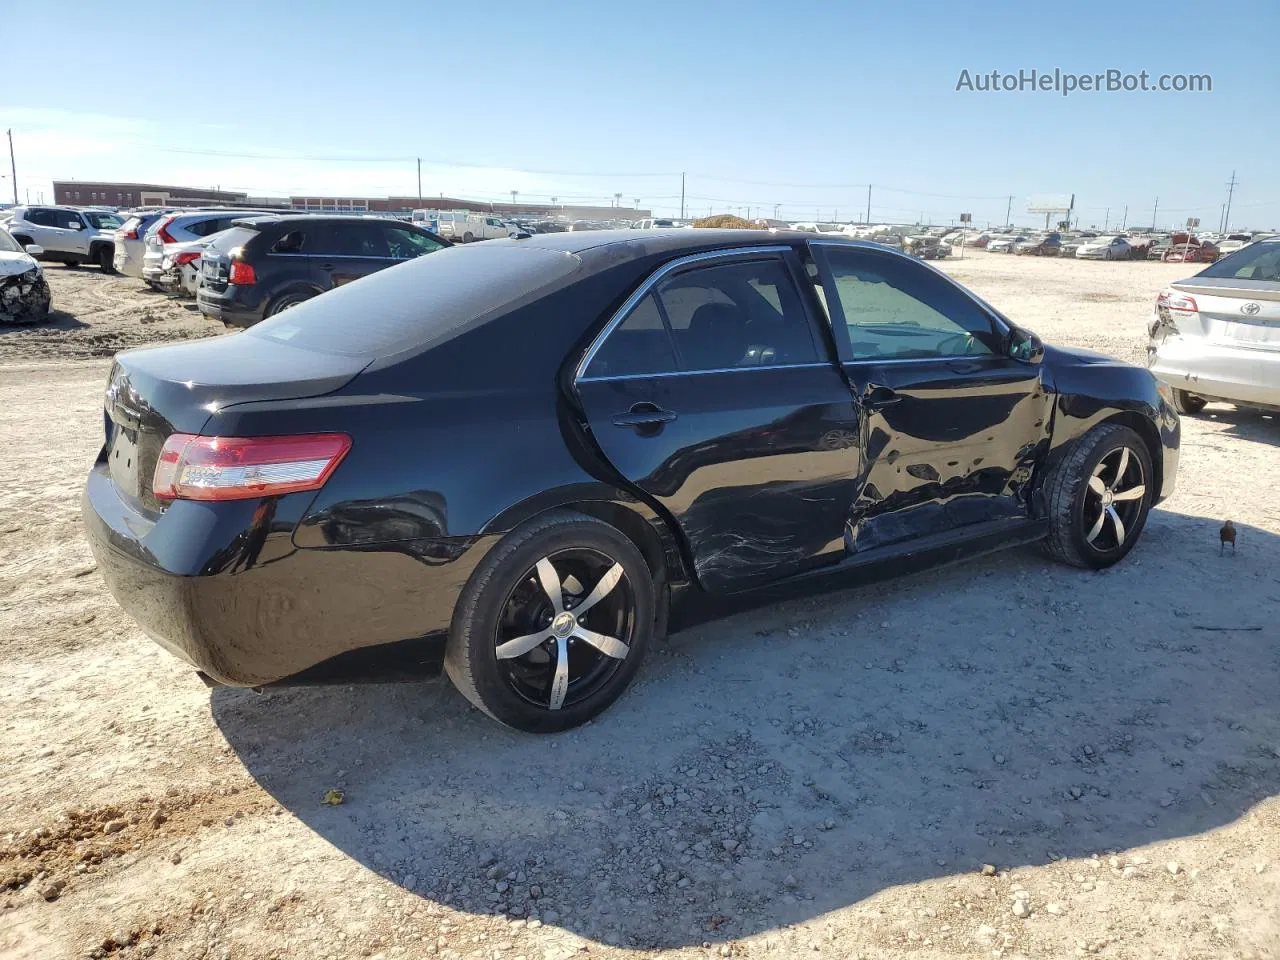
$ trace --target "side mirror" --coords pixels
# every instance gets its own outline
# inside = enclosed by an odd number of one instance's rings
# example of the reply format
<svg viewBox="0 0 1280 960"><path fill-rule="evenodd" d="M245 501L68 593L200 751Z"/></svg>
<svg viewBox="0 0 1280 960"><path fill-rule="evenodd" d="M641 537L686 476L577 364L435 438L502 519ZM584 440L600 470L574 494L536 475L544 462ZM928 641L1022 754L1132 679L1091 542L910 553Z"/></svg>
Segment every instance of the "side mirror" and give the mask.
<svg viewBox="0 0 1280 960"><path fill-rule="evenodd" d="M37 244L27 244L24 248L26 253L32 256L41 256L44 252L44 248Z"/></svg>
<svg viewBox="0 0 1280 960"><path fill-rule="evenodd" d="M1008 351L1010 357L1023 362L1037 364L1043 360L1044 352L1044 344L1037 335L1031 331L1023 328L1015 327L1010 335Z"/></svg>

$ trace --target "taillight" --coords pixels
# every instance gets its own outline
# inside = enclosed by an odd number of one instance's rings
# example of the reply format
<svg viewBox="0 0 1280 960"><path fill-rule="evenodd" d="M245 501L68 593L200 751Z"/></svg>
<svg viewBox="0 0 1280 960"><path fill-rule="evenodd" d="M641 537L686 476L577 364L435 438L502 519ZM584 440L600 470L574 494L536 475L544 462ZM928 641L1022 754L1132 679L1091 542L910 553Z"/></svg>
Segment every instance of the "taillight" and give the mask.
<svg viewBox="0 0 1280 960"><path fill-rule="evenodd" d="M177 499L206 501L240 500L320 489L352 446L347 434L321 434L252 438L209 437L185 434L172 434L165 442L155 468L152 487L154 495L163 502Z"/></svg>
<svg viewBox="0 0 1280 960"><path fill-rule="evenodd" d="M183 252L177 254L173 259L174 266L178 266L193 263L194 261L199 260L201 256L201 252Z"/></svg>
<svg viewBox="0 0 1280 960"><path fill-rule="evenodd" d="M157 230L157 235L163 244L179 242L167 231L167 227L177 216L170 216L162 220Z"/></svg>
<svg viewBox="0 0 1280 960"><path fill-rule="evenodd" d="M238 260L233 260L230 265L230 269L227 283L234 285L252 285L256 283L256 274L252 265Z"/></svg>
<svg viewBox="0 0 1280 960"><path fill-rule="evenodd" d="M136 240L138 236L136 229L127 231L122 229L116 231L115 236L116 240Z"/></svg>
<svg viewBox="0 0 1280 960"><path fill-rule="evenodd" d="M1157 309L1164 308L1170 311L1189 313L1198 313L1198 305L1193 296L1173 293L1165 290L1157 297Z"/></svg>

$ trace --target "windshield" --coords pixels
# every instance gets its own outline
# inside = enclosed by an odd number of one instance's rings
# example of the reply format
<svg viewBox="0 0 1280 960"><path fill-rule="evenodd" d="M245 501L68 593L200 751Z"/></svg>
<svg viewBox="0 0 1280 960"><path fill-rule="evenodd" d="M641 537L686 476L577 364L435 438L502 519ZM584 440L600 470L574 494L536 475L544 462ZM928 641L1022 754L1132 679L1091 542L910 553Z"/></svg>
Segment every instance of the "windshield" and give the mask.
<svg viewBox="0 0 1280 960"><path fill-rule="evenodd" d="M1215 262L1199 273L1197 276L1270 281L1274 282L1280 280L1280 242L1260 242L1245 247Z"/></svg>
<svg viewBox="0 0 1280 960"><path fill-rule="evenodd" d="M113 230L121 226L123 222L122 218L115 214L111 213L94 212L86 211L84 215L89 222L94 228L102 230Z"/></svg>
<svg viewBox="0 0 1280 960"><path fill-rule="evenodd" d="M443 340L523 300L533 300L571 276L580 266L578 257L556 251L520 246L518 241L493 241L485 244L458 246L393 267L336 289L253 326L244 335L274 340L325 353L374 358L384 357Z"/></svg>
<svg viewBox="0 0 1280 960"><path fill-rule="evenodd" d="M0 228L0 252L7 252L20 253L24 252L19 244L4 230Z"/></svg>

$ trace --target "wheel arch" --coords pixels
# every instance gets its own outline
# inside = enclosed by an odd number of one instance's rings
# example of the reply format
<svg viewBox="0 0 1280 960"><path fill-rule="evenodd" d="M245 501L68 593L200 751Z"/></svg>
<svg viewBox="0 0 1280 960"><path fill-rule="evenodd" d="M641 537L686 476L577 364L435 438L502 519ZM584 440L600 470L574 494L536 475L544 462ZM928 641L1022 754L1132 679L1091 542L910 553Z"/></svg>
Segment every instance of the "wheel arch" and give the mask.
<svg viewBox="0 0 1280 960"><path fill-rule="evenodd" d="M560 490L536 497L507 509L485 526L483 533L507 532L552 512L575 511L610 524L624 534L640 551L659 585L684 582L688 579L679 540L666 521L641 503L600 496L583 496L581 491Z"/></svg>

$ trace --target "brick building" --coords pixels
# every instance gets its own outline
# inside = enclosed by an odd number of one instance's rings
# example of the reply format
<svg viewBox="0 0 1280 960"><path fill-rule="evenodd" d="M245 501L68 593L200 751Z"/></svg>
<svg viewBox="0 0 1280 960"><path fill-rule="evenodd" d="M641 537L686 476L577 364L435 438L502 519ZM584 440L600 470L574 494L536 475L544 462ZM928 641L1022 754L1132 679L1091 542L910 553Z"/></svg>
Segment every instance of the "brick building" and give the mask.
<svg viewBox="0 0 1280 960"><path fill-rule="evenodd" d="M117 207L158 206L204 206L216 204L235 206L248 204L247 194L242 192L152 184L81 181L53 181L54 203L64 205L103 205Z"/></svg>

